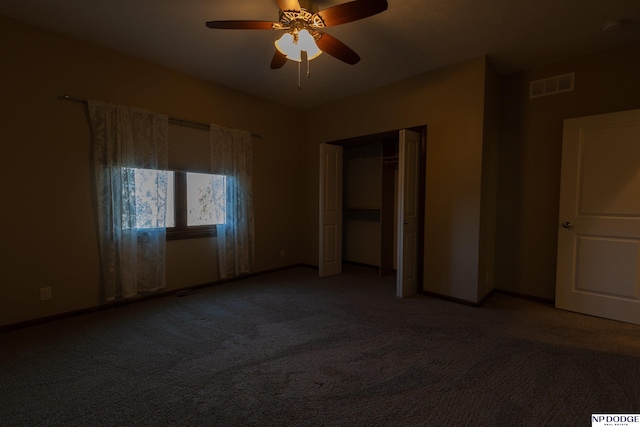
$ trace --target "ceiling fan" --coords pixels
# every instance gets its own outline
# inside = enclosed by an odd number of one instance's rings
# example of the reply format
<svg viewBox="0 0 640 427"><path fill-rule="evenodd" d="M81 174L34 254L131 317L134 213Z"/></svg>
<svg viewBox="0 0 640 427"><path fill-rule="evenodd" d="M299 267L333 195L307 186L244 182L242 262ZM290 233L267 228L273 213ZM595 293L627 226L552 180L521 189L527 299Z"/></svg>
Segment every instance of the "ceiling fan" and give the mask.
<svg viewBox="0 0 640 427"><path fill-rule="evenodd" d="M354 65L360 61L360 57L356 52L334 37L322 31L325 28L359 20L385 11L388 7L387 0L355 0L321 10L310 0L276 0L280 13L278 22L263 21L233 20L210 21L206 22L206 26L213 29L266 29L281 30L286 33L275 42L276 50L271 63L271 69L279 69L289 60L300 62L306 59L307 62L324 52L348 64Z"/></svg>

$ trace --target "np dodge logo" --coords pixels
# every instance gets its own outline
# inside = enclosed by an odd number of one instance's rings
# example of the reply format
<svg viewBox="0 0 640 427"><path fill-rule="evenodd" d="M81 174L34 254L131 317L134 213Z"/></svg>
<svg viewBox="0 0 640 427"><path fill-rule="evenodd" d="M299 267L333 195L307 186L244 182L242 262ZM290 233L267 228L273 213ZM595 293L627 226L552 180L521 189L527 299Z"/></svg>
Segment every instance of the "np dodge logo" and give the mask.
<svg viewBox="0 0 640 427"><path fill-rule="evenodd" d="M592 419L592 427L600 426L615 427L640 427L640 414L592 414L591 421Z"/></svg>

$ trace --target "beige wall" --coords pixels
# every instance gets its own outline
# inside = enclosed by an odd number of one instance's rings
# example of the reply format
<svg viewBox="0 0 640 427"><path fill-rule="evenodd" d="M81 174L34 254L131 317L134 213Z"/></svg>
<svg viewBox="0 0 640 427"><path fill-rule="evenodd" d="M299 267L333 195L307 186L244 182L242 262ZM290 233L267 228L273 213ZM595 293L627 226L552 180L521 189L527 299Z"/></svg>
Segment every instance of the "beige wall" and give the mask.
<svg viewBox="0 0 640 427"><path fill-rule="evenodd" d="M60 94L85 97L144 108L176 117L249 130L264 137L254 142L254 182L256 225L256 271L300 263L303 244L297 233L303 220L295 207L302 189L299 144L293 139L302 113L190 77L171 70L5 18L0 16L0 51L3 57L0 72L0 102L2 161L1 175L2 205L0 216L3 229L0 245L0 325L4 325L100 305L98 256L91 197L89 159L89 129L82 104L56 99ZM167 286L168 290L203 284L217 279L214 239L195 239L186 241L172 241L167 243ZM39 287L52 286L53 301L39 301ZM280 249L285 249L285 258L280 257Z"/></svg>
<svg viewBox="0 0 640 427"><path fill-rule="evenodd" d="M555 297L555 284L561 152L563 119L631 109L640 108L640 45L636 44L607 52L575 59L503 77L502 122L500 147L497 269L496 287L518 293L550 299ZM575 71L575 91L528 100L528 81Z"/></svg>
<svg viewBox="0 0 640 427"><path fill-rule="evenodd" d="M469 301L476 302L478 297L478 270L484 94L486 58L479 58L467 62L412 78L308 110L307 124L309 139L305 144L307 194L311 196L303 210L304 215L314 220L307 223L304 232L309 245L305 247L304 262L318 265L318 144L325 142L427 124L426 216L424 268L425 272L425 290Z"/></svg>

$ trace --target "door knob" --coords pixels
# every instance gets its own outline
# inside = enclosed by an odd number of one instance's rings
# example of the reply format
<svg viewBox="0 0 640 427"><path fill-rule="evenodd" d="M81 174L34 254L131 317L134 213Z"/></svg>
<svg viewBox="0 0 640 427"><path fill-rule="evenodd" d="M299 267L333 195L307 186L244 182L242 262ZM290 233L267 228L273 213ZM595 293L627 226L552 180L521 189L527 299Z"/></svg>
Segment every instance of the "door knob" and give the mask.
<svg viewBox="0 0 640 427"><path fill-rule="evenodd" d="M573 224L571 222L567 221L566 221L562 223L562 227L566 229L571 229L573 228Z"/></svg>

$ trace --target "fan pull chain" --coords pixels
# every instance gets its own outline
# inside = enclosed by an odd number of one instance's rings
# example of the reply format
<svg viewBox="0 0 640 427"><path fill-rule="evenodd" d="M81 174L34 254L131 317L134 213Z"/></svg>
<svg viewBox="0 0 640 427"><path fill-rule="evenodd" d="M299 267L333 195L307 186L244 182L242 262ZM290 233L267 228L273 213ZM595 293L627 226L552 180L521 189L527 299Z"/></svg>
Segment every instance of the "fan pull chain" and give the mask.
<svg viewBox="0 0 640 427"><path fill-rule="evenodd" d="M301 59L298 63L297 61L298 71L298 90L301 90L301 65L303 60L302 57L306 63L306 77L309 78L310 76L310 61L307 55L306 56L306 52L302 51Z"/></svg>

